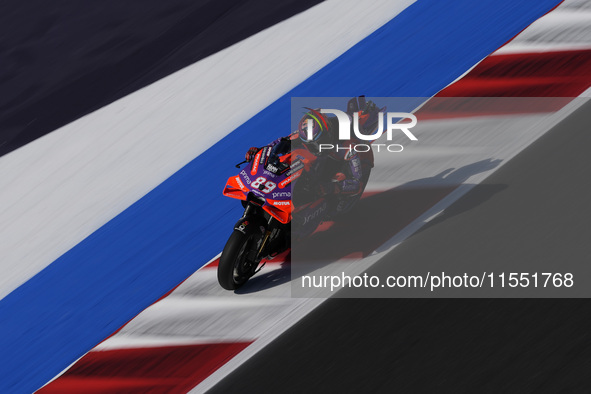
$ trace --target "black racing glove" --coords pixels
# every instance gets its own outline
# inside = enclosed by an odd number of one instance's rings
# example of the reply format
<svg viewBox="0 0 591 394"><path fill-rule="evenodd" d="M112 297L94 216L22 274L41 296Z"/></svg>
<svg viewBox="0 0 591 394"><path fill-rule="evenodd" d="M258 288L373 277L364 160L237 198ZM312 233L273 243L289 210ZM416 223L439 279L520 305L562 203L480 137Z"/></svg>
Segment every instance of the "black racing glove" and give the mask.
<svg viewBox="0 0 591 394"><path fill-rule="evenodd" d="M252 161L257 153L260 149L256 147L252 147L246 152L245 157L246 161L250 162L251 161Z"/></svg>

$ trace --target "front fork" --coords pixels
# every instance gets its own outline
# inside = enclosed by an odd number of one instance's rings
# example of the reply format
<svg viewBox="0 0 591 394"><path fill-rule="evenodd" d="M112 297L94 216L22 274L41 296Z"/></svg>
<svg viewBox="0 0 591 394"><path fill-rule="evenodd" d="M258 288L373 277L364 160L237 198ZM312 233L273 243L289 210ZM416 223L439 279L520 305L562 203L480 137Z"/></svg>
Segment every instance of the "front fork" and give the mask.
<svg viewBox="0 0 591 394"><path fill-rule="evenodd" d="M234 229L243 233L246 233L246 226L257 226L262 234L262 240L255 255L248 259L257 267L261 260L266 257L268 257L273 253L269 249L270 239L277 236L280 229L276 228L274 221L277 221L272 216L264 212L261 207L255 204L248 202L246 205L243 215L239 221L235 224ZM254 271L253 274L259 271L264 265L264 264ZM251 257L251 251L248 251L248 257Z"/></svg>

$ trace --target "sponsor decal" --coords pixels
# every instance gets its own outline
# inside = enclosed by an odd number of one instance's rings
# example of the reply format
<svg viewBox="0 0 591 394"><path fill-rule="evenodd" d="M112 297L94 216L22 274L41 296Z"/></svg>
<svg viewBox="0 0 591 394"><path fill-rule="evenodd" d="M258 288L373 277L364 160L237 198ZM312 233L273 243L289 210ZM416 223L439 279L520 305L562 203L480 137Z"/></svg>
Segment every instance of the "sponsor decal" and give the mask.
<svg viewBox="0 0 591 394"><path fill-rule="evenodd" d="M237 227L235 227L235 230L242 232L244 235L245 233L245 229L249 222L248 221L244 221Z"/></svg>
<svg viewBox="0 0 591 394"><path fill-rule="evenodd" d="M326 203L324 203L316 210L310 214L305 217L304 220L303 225L307 224L307 223L316 218L319 217L320 214L325 211L327 206Z"/></svg>
<svg viewBox="0 0 591 394"><path fill-rule="evenodd" d="M266 195L257 189L252 188L251 191L252 192L257 195L262 197L266 197L264 196Z"/></svg>
<svg viewBox="0 0 591 394"><path fill-rule="evenodd" d="M245 170L242 170L240 173L244 179L247 184L251 184L251 180L249 176L247 174Z"/></svg>
<svg viewBox="0 0 591 394"><path fill-rule="evenodd" d="M278 168L272 165L273 164L269 164L266 166L266 170L276 174L278 172Z"/></svg>
<svg viewBox="0 0 591 394"><path fill-rule="evenodd" d="M263 148L259 163L259 165L263 165L266 159L270 154L271 150L269 147L264 147L266 148Z"/></svg>
<svg viewBox="0 0 591 394"><path fill-rule="evenodd" d="M300 170L282 181L282 182L279 183L279 188L283 188L289 184L291 182L296 179L301 175L303 170Z"/></svg>
<svg viewBox="0 0 591 394"><path fill-rule="evenodd" d="M289 176L298 171L304 168L304 164L300 161L298 161L293 164L292 165L289 171L288 171L284 174L289 177Z"/></svg>
<svg viewBox="0 0 591 394"><path fill-rule="evenodd" d="M238 177L237 175L235 178L237 182L241 189L247 188L245 186L240 179L239 175Z"/></svg>
<svg viewBox="0 0 591 394"><path fill-rule="evenodd" d="M275 198L291 198L291 192L274 192L273 194L272 192L272 196L275 200Z"/></svg>
<svg viewBox="0 0 591 394"><path fill-rule="evenodd" d="M253 161L251 172L251 175L256 175L258 171L259 163L260 160L262 156L262 151L259 151L255 157Z"/></svg>
<svg viewBox="0 0 591 394"><path fill-rule="evenodd" d="M273 205L278 206L287 206L291 205L291 202L289 201L275 201L274 200Z"/></svg>

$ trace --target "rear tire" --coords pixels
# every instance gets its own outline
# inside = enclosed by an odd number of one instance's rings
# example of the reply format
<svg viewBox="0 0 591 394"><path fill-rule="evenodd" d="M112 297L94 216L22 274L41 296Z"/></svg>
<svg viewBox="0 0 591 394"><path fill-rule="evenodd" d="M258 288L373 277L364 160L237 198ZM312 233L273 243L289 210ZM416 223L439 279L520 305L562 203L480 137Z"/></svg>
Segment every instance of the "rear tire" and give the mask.
<svg viewBox="0 0 591 394"><path fill-rule="evenodd" d="M227 290L235 290L242 286L254 273L258 264L256 260L256 255L262 239L261 233L251 225L246 227L243 232L235 230L224 247L219 263L217 272L219 285Z"/></svg>

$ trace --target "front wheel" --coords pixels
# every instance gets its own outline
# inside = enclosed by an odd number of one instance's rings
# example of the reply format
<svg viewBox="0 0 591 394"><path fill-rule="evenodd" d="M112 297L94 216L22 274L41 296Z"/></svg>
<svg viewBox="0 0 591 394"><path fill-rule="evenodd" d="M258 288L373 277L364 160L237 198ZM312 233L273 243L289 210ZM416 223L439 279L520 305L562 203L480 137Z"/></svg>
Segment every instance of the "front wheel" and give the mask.
<svg viewBox="0 0 591 394"><path fill-rule="evenodd" d="M223 250L219 263L217 272L219 284L226 290L235 290L242 286L254 273L258 264L257 257L262 238L261 234L257 229L247 225L243 232L235 229L230 237Z"/></svg>

